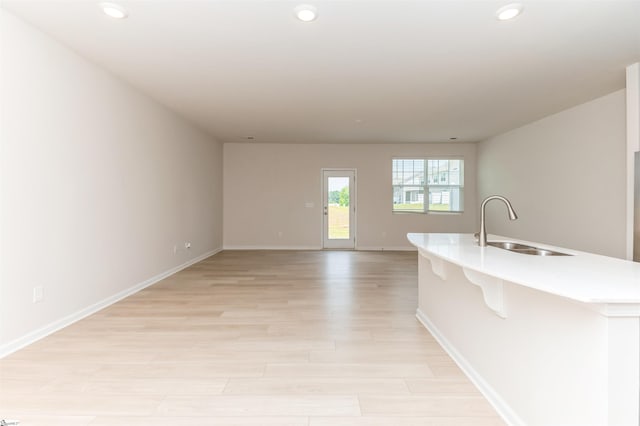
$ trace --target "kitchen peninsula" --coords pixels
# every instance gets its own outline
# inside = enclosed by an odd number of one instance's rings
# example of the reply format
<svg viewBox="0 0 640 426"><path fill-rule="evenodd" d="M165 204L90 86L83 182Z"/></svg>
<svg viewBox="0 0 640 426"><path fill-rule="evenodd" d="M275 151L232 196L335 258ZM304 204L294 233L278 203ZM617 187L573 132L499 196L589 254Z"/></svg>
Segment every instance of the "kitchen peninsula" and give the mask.
<svg viewBox="0 0 640 426"><path fill-rule="evenodd" d="M537 256L518 253L491 246L479 247L471 234L412 234L407 238L419 251L419 306L416 315L510 424L545 425L639 425L640 418L640 264L619 259L491 235L488 241L512 241L564 253L568 256Z"/></svg>

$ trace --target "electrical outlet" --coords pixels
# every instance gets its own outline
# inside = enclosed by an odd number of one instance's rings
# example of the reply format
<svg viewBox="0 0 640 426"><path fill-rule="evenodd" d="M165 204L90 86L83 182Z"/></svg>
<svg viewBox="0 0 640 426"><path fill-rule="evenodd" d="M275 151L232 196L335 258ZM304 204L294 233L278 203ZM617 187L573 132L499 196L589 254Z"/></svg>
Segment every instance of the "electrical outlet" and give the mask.
<svg viewBox="0 0 640 426"><path fill-rule="evenodd" d="M43 301L44 295L43 286L38 286L33 288L33 303L38 303Z"/></svg>
<svg viewBox="0 0 640 426"><path fill-rule="evenodd" d="M280 230L277 234L278 238L281 239L283 235L283 232L281 231Z"/></svg>
<svg viewBox="0 0 640 426"><path fill-rule="evenodd" d="M176 254L177 252L177 245L174 245L173 248L173 254Z"/></svg>
<svg viewBox="0 0 640 426"><path fill-rule="evenodd" d="M185 249L190 249L191 247L191 243L189 242L185 242Z"/></svg>

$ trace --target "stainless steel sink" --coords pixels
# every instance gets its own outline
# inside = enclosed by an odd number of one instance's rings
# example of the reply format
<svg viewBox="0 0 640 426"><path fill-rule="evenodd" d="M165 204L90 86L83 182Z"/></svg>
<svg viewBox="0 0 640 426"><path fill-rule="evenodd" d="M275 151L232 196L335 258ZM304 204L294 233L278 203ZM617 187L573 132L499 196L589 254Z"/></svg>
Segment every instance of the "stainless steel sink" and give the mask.
<svg viewBox="0 0 640 426"><path fill-rule="evenodd" d="M507 250L522 250L535 249L535 247L522 244L513 242L501 241L497 241L495 242L489 242L487 243L488 245Z"/></svg>
<svg viewBox="0 0 640 426"><path fill-rule="evenodd" d="M570 254L568 254L550 250L513 242L503 241L497 241L493 242L488 242L487 245L503 249L517 253L525 254L529 255L546 256L573 256Z"/></svg>

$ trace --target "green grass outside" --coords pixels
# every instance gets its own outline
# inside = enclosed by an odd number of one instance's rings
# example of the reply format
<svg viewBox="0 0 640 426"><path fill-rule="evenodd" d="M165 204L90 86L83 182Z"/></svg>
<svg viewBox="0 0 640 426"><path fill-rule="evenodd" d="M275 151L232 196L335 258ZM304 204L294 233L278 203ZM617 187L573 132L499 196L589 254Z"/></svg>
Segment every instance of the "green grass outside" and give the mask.
<svg viewBox="0 0 640 426"><path fill-rule="evenodd" d="M339 206L331 205L328 207L329 235L328 233L330 239L349 239L349 206Z"/></svg>

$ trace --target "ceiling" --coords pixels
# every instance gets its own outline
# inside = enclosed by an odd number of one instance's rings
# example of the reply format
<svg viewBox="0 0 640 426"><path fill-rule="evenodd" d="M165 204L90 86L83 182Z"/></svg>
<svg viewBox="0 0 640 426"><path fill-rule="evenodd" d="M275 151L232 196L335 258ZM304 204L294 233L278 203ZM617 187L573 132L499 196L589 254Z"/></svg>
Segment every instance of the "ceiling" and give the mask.
<svg viewBox="0 0 640 426"><path fill-rule="evenodd" d="M512 21L498 22L494 12L509 1L463 1L343 0L261 1L175 0L119 1L129 12L128 19L116 21L103 14L96 1L76 0L1 0L2 6L105 68L225 142L340 143L423 142L478 141L624 87L626 65L640 61L640 0L571 1L524 0L524 13ZM300 3L314 4L320 14L314 22L304 23L293 17L293 8Z"/></svg>

